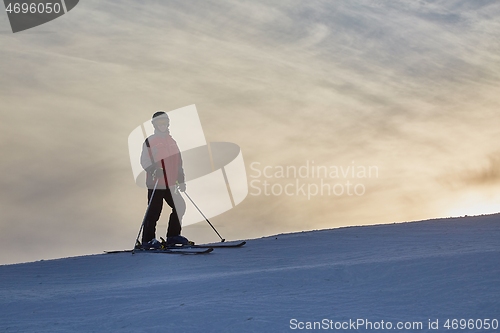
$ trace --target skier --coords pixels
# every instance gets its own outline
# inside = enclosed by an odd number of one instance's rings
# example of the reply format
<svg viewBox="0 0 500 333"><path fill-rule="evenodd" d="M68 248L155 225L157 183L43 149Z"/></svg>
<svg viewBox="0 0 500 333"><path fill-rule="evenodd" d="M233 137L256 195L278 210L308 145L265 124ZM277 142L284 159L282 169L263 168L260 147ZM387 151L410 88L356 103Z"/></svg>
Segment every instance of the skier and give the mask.
<svg viewBox="0 0 500 333"><path fill-rule="evenodd" d="M154 134L148 137L144 142L141 157L141 164L147 174L146 182L148 189L148 201L150 205L145 216L144 221L142 239L142 248L160 248L162 244L156 239L156 226L161 214L164 199L172 209L169 219L166 237L167 245L182 244L190 244L186 237L180 236L181 230L181 219L185 212L186 208L185 202L177 189L183 192L186 190L185 179L180 152L176 142L170 134L169 127L170 121L168 115L162 111L158 111L152 115L152 123L154 127Z"/></svg>

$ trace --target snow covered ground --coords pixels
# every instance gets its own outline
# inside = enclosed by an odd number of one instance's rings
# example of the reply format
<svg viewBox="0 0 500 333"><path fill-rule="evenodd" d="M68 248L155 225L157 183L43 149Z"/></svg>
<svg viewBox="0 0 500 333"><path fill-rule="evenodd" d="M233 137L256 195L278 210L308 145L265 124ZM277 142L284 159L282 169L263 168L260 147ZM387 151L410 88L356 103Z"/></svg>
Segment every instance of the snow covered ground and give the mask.
<svg viewBox="0 0 500 333"><path fill-rule="evenodd" d="M275 332L306 331L308 327L320 330L363 332L390 330L400 332L451 332L454 324L460 329L460 319L475 319L457 332L475 332L481 330L469 327L490 326L489 332L494 332L500 318L500 214L409 223L361 227L355 227L281 235L248 241L246 247L235 249L216 249L212 254L195 256L152 254L104 254L12 265L0 266L0 332ZM445 328L448 318L450 329Z"/></svg>

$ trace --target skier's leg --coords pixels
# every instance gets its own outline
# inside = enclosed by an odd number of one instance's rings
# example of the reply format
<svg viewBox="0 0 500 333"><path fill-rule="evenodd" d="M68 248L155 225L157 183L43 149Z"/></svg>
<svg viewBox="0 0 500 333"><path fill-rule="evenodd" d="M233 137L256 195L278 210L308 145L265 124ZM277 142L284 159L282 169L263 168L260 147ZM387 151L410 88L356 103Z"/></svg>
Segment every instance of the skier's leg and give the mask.
<svg viewBox="0 0 500 333"><path fill-rule="evenodd" d="M163 204L163 200L164 194L161 192L170 192L166 190L157 189L153 196L152 201L150 196L153 194L153 190L149 189L148 192L148 203L150 199L151 202L150 207L147 215L145 218L143 233L142 238L142 244L144 244L156 237L156 225L161 213Z"/></svg>
<svg viewBox="0 0 500 333"><path fill-rule="evenodd" d="M181 221L184 214L186 210L186 206L185 202L181 196L178 192L176 193L173 189L169 190L167 189L164 197L166 202L172 209L172 211L169 218L169 222L167 232L167 238L170 237L179 236L181 232Z"/></svg>

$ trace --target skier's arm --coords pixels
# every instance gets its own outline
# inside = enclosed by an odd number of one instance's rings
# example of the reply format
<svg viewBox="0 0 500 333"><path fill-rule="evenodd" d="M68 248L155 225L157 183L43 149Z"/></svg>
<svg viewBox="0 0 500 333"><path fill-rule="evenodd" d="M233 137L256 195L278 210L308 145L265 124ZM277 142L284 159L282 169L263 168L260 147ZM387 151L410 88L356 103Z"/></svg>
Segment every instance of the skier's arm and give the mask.
<svg viewBox="0 0 500 333"><path fill-rule="evenodd" d="M179 188L181 192L184 192L186 190L185 179L185 174L184 174L182 158L181 154L179 154L179 160L178 175L177 180L178 178Z"/></svg>
<svg viewBox="0 0 500 333"><path fill-rule="evenodd" d="M150 147L147 146L147 142L146 140L143 144L140 162L143 169L150 173L154 172L158 167L157 163L154 162L151 150L150 151Z"/></svg>

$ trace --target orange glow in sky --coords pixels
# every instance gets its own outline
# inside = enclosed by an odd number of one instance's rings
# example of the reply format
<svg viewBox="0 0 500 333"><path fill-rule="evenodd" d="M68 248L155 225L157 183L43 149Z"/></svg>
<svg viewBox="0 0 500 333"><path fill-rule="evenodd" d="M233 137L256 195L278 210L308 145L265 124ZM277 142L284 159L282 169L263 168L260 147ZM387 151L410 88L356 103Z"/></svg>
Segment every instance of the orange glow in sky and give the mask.
<svg viewBox="0 0 500 333"><path fill-rule="evenodd" d="M500 194L492 195L485 194L478 191L470 192L461 195L461 199L457 200L456 205L451 208L445 215L452 217L456 217L468 215L468 216L473 215L491 214L500 212Z"/></svg>

